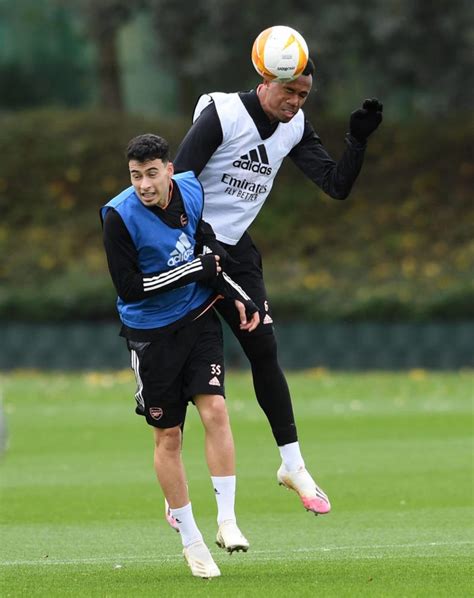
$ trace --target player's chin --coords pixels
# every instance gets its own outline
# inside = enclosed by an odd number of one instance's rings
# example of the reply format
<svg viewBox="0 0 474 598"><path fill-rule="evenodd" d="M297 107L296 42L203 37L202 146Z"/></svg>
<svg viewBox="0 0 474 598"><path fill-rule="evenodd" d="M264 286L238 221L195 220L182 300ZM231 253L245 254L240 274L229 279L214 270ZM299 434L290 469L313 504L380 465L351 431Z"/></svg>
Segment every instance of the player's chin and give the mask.
<svg viewBox="0 0 474 598"><path fill-rule="evenodd" d="M157 203L158 203L155 195L149 196L145 196L141 195L140 198L145 205L153 205Z"/></svg>
<svg viewBox="0 0 474 598"><path fill-rule="evenodd" d="M282 112L280 115L280 122L285 123L287 123L291 121L294 117L296 113L288 111L282 111Z"/></svg>

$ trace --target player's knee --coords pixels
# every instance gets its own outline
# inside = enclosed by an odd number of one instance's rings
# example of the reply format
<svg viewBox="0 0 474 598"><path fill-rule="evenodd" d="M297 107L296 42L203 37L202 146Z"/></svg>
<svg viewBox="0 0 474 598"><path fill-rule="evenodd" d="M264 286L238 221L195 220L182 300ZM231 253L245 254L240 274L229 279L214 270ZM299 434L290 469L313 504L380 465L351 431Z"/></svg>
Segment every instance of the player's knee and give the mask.
<svg viewBox="0 0 474 598"><path fill-rule="evenodd" d="M268 364L277 362L277 345L275 337L273 334L266 334L252 337L251 332L247 337L241 340L241 344L244 351L251 364L264 363Z"/></svg>
<svg viewBox="0 0 474 598"><path fill-rule="evenodd" d="M210 396L201 397L196 404L197 404L203 423L207 430L225 428L228 424L228 417L225 400L222 396L216 395L208 395Z"/></svg>
<svg viewBox="0 0 474 598"><path fill-rule="evenodd" d="M180 426L176 426L171 428L160 428L162 429L155 428L155 446L157 449L169 452L178 452L181 450L182 434Z"/></svg>

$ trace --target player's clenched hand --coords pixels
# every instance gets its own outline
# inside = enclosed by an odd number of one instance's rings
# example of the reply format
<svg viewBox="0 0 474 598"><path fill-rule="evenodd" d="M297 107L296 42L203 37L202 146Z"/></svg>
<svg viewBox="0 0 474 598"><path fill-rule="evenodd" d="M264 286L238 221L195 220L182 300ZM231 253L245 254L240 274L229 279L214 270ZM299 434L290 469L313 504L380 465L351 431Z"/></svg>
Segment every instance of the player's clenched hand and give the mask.
<svg viewBox="0 0 474 598"><path fill-rule="evenodd" d="M352 113L350 117L349 131L352 136L361 142L365 142L370 135L375 131L382 121L383 104L376 98L364 100L362 107Z"/></svg>
<svg viewBox="0 0 474 598"><path fill-rule="evenodd" d="M247 302L250 304L246 306L240 300L235 300L234 302L237 309L239 313L240 323L240 330L246 330L250 332L254 330L258 326L260 322L260 318L258 309L253 302Z"/></svg>
<svg viewBox="0 0 474 598"><path fill-rule="evenodd" d="M213 254L206 254L204 255L200 255L199 258L203 267L203 279L211 279L216 277L222 270L220 262L220 256Z"/></svg>

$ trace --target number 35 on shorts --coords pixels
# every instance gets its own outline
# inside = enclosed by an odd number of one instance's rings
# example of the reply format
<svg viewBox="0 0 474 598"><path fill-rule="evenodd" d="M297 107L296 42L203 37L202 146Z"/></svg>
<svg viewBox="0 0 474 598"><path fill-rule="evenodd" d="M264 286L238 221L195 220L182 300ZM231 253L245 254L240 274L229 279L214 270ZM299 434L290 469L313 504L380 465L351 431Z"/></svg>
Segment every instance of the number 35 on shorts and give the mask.
<svg viewBox="0 0 474 598"><path fill-rule="evenodd" d="M211 379L209 381L209 385L214 386L221 386L222 384L218 377L219 376L221 375L222 371L222 366L219 364L211 363L213 364L210 364L211 375Z"/></svg>
<svg viewBox="0 0 474 598"><path fill-rule="evenodd" d="M211 373L212 375L219 376L221 375L221 365L212 363L211 365L210 363Z"/></svg>

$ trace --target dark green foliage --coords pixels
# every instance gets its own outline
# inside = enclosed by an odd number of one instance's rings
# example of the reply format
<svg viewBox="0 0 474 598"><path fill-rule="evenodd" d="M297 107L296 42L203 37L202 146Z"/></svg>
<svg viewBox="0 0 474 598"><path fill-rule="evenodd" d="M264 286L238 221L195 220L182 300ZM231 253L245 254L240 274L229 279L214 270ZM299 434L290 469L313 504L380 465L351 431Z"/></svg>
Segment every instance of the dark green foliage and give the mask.
<svg viewBox="0 0 474 598"><path fill-rule="evenodd" d="M0 36L2 47L0 58L0 109L15 110L50 105L69 107L89 105L95 96L91 48L81 31L81 26L62 2L38 2L34 0L25 0L15 3L0 0Z"/></svg>
<svg viewBox="0 0 474 598"><path fill-rule="evenodd" d="M453 319L473 317L473 268L472 224L474 217L471 193L474 170L467 153L473 137L472 126L461 114L435 124L421 121L405 129L385 123L370 139L364 168L349 199L343 202L331 200L301 175L290 162L284 165L268 200L251 231L263 255L268 290L276 312L283 318L400 320L407 319ZM124 149L130 137L150 131L168 138L173 156L189 122L185 121L160 121L98 113L41 111L1 116L0 209L3 217L0 226L0 317L11 319L58 320L115 318L114 293L107 269L98 214L100 206L129 184ZM335 158L343 152L343 139L348 122L323 122L317 113L309 116Z"/></svg>
<svg viewBox="0 0 474 598"><path fill-rule="evenodd" d="M281 0L224 0L176 1L171 3L160 0L24 0L14 3L8 0L0 0L0 38L2 42L0 61L0 107L9 109L30 106L90 106L97 100L107 109L137 110L126 91L138 81L146 94L150 88L150 70L154 71L160 85L171 87L174 100L166 109L174 114L188 115L198 93L217 89L227 91L253 86L258 80L250 61L250 50L257 33L271 25L284 24L294 27L305 37L316 65L316 84L321 104L328 113L341 117L364 97L377 96L390 108L390 118L401 120L416 118L419 114L442 117L456 110L469 110L473 103L472 0L434 0L427 2L408 0L367 0L362 4L347 0L303 0L290 4ZM144 37L150 45L138 55L132 53L121 35L131 26L135 27L132 45L138 48Z"/></svg>

